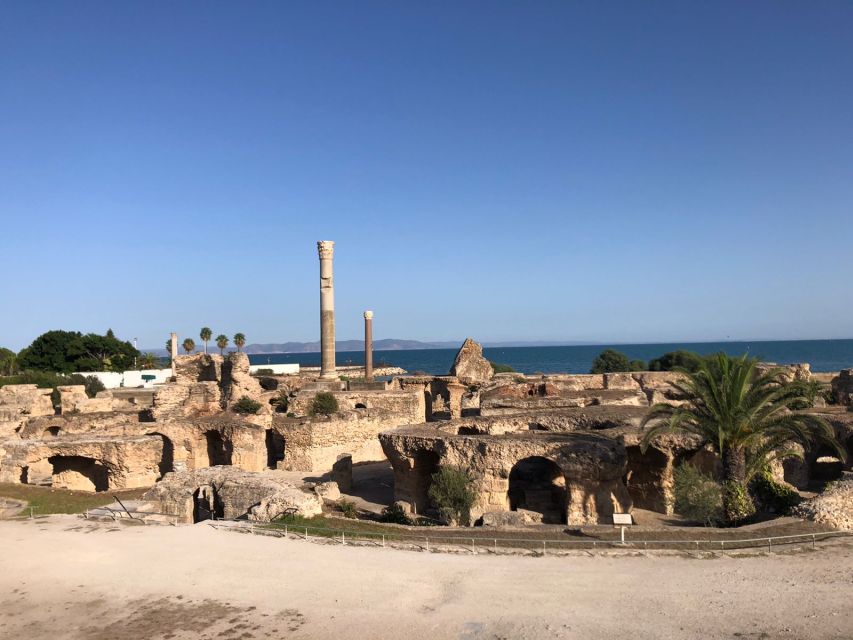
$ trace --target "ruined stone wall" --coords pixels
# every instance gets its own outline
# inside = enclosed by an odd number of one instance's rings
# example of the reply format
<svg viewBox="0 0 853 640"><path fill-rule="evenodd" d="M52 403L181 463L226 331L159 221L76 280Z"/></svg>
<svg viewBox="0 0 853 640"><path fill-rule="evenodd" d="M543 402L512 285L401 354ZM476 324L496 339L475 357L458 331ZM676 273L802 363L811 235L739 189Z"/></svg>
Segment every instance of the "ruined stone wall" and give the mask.
<svg viewBox="0 0 853 640"><path fill-rule="evenodd" d="M387 412L395 415L400 424L411 424L423 421L423 396L417 392L407 391L336 391L332 393L337 400L341 411L362 410L375 410ZM308 415L315 394L310 392L298 394L290 400L288 411L298 415Z"/></svg>
<svg viewBox="0 0 853 640"><path fill-rule="evenodd" d="M109 490L151 486L160 477L159 466L162 454L162 443L159 438L142 436L126 438L94 438L42 440L38 441L8 441L3 444L3 455L0 461L0 482L38 484L85 490ZM105 486L95 487L96 478L86 476L87 470L94 464L104 471Z"/></svg>
<svg viewBox="0 0 853 640"><path fill-rule="evenodd" d="M311 418L291 419L275 416L273 420L273 428L285 438L285 458L279 465L283 470L329 472L341 454L351 454L353 463L385 460L385 456L378 439L378 433L400 425L399 417L381 410L361 410L340 413L328 420Z"/></svg>

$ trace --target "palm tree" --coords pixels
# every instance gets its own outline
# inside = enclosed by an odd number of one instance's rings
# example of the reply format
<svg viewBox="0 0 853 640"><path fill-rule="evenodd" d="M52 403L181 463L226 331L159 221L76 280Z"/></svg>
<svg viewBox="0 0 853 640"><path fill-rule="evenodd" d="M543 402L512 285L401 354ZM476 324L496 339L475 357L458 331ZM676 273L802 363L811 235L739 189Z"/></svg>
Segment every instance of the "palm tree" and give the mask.
<svg viewBox="0 0 853 640"><path fill-rule="evenodd" d="M154 369L158 368L161 364L161 359L153 353L147 352L141 355L139 359L139 365L141 369Z"/></svg>
<svg viewBox="0 0 853 640"><path fill-rule="evenodd" d="M236 347L239 353L241 349L245 344L246 339L244 333L236 333L233 338L233 341Z"/></svg>
<svg viewBox="0 0 853 640"><path fill-rule="evenodd" d="M204 353L207 354L207 345L212 336L212 330L208 327L203 327L200 331L200 338L204 344Z"/></svg>
<svg viewBox="0 0 853 640"><path fill-rule="evenodd" d="M801 455L787 447L796 442L808 450L813 443L825 444L844 455L830 426L816 415L792 411L802 405L807 395L803 382L786 382L780 369L772 369L762 373L756 370L757 360L745 355L736 359L721 353L703 359L695 373L680 369L683 379L672 384L685 400L679 407L665 403L654 404L643 420L642 426L651 425L644 435L641 445L643 453L658 435L673 432L697 435L721 457L723 481L723 519L728 524L734 524L754 513L754 507L747 488L749 480L773 461Z"/></svg>
<svg viewBox="0 0 853 640"><path fill-rule="evenodd" d="M224 349L227 348L229 340L228 337L223 334L221 334L216 337L216 343L218 348L220 348L220 354L224 356Z"/></svg>
<svg viewBox="0 0 853 640"><path fill-rule="evenodd" d="M195 348L195 343L191 338L187 338L183 341L182 345L187 354L190 354Z"/></svg>

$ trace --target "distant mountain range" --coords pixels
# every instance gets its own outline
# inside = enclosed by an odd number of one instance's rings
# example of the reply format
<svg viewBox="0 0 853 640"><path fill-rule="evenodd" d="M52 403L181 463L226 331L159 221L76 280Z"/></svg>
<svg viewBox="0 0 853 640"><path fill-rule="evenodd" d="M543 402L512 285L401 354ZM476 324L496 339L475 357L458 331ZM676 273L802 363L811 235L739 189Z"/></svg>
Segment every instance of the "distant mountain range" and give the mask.
<svg viewBox="0 0 853 640"><path fill-rule="evenodd" d="M374 351L386 351L432 349L456 349L460 348L464 340L439 342L425 342L416 340L394 339L381 339L374 341ZM320 352L320 341L313 342L255 343L247 345L242 350L248 354L305 353ZM510 347L553 346L587 344L575 342L534 342L516 341L514 342L484 342L482 346L491 348ZM336 351L360 351L364 349L364 340L337 340L336 345ZM156 355L168 355L166 349L151 349ZM212 353L219 352L214 343L210 343L207 349ZM202 349L202 345L197 342L197 351ZM229 345L229 350L233 350L233 346Z"/></svg>

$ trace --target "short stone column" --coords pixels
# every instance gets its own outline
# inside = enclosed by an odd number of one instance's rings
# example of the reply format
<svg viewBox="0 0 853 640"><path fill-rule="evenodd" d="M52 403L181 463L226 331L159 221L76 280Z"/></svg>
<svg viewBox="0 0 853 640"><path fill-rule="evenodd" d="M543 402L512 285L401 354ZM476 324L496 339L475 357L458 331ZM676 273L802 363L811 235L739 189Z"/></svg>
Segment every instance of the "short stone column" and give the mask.
<svg viewBox="0 0 853 640"><path fill-rule="evenodd" d="M461 384L456 382L451 382L447 384L448 398L448 407L451 419L457 419L462 417L462 399L467 387Z"/></svg>
<svg viewBox="0 0 853 640"><path fill-rule="evenodd" d="M321 321L321 367L320 378L327 380L336 379L335 350L334 286L333 279L333 263L334 241L320 241L317 243L320 262L320 299Z"/></svg>
<svg viewBox="0 0 853 640"><path fill-rule="evenodd" d="M364 312L364 328L365 334L364 343L365 355L364 353L365 367L365 382L373 382L373 357L372 353L373 349L372 324L373 316L373 312L368 310Z"/></svg>

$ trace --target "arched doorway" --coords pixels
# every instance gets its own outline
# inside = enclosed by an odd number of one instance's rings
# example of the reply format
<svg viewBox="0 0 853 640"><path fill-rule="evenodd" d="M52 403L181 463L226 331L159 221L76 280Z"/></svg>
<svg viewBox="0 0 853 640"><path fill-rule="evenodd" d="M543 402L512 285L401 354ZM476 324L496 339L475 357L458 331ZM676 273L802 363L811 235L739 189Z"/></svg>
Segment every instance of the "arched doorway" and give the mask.
<svg viewBox="0 0 853 640"><path fill-rule="evenodd" d="M208 485L197 488L193 494L193 523L197 523L210 519L222 519L224 516L224 506L220 498L212 486Z"/></svg>
<svg viewBox="0 0 853 640"><path fill-rule="evenodd" d="M79 456L67 456L57 455L47 459L53 468L51 487L65 489L101 492L109 489L109 472L108 468L96 460L91 458Z"/></svg>
<svg viewBox="0 0 853 640"><path fill-rule="evenodd" d="M42 437L45 438L52 437L50 438L58 437L61 431L61 427L57 426L51 426L44 430Z"/></svg>
<svg viewBox="0 0 853 640"><path fill-rule="evenodd" d="M267 456L267 467L270 469L277 469L279 462L284 460L285 454L286 440L279 432L273 429L267 429L265 437Z"/></svg>
<svg viewBox="0 0 853 640"><path fill-rule="evenodd" d="M639 446L626 446L627 469L623 479L632 501L634 507L662 513L667 513L667 496L665 490L672 472L667 454L650 446L644 454Z"/></svg>
<svg viewBox="0 0 853 640"><path fill-rule="evenodd" d="M567 523L567 496L565 480L562 472L556 463L546 458L535 456L519 460L510 471L508 497L511 511L521 509L541 513L543 523L562 524Z"/></svg>
<svg viewBox="0 0 853 640"><path fill-rule="evenodd" d="M412 467L414 472L413 477L414 482L411 493L412 503L412 508L415 513L424 514L428 509L432 507L428 494L432 481L432 475L438 471L439 467L439 457L437 453L430 451L420 451L416 453L412 462Z"/></svg>
<svg viewBox="0 0 853 640"><path fill-rule="evenodd" d="M209 466L228 465L232 465L232 458L233 446L229 438L224 438L219 431L206 431L205 434Z"/></svg>
<svg viewBox="0 0 853 640"><path fill-rule="evenodd" d="M159 473L161 478L167 473L174 470L174 446L172 440L163 434L158 432L150 432L145 435L158 436L162 439L162 449L160 462L158 464Z"/></svg>

